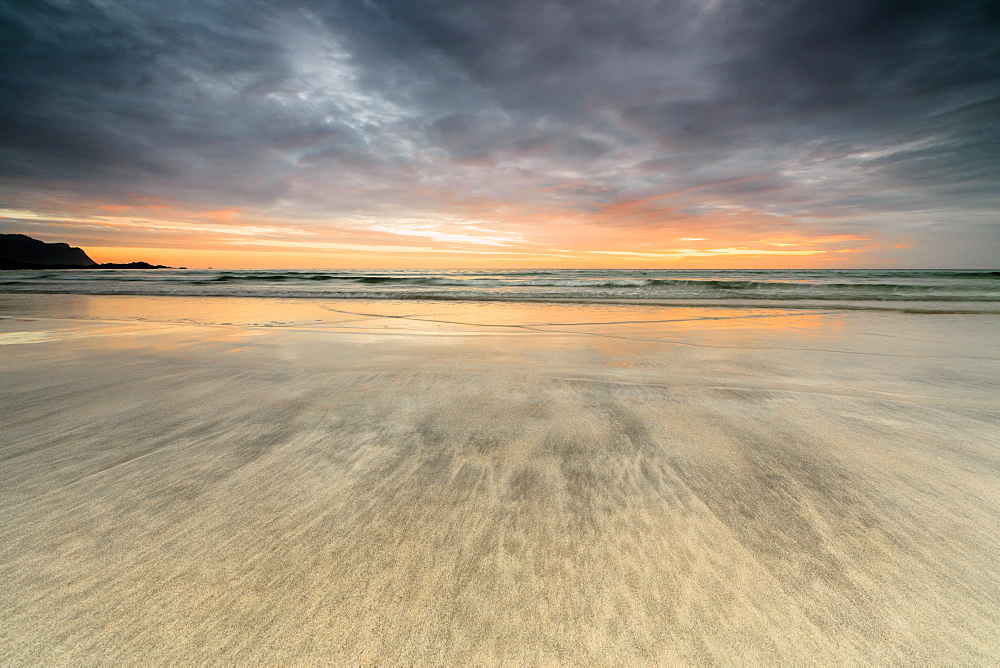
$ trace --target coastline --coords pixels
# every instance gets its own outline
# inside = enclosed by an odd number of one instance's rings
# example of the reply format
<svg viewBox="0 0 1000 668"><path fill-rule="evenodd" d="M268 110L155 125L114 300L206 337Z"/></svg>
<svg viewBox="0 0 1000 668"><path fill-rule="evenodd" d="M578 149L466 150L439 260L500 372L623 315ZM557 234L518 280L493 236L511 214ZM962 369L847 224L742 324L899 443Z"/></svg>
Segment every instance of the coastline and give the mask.
<svg viewBox="0 0 1000 668"><path fill-rule="evenodd" d="M997 329L995 314L849 310L809 305L480 302L0 294L0 336L8 411L0 507L0 571L10 585L0 596L0 657L6 662L327 662L877 662L986 663L1000 652L1000 539L989 529L1000 521L996 444L1000 357L988 344Z"/></svg>
<svg viewBox="0 0 1000 668"><path fill-rule="evenodd" d="M460 303L563 304L589 306L622 306L688 308L778 309L783 310L819 309L837 311L889 311L919 314L1000 314L1000 301L967 301L953 300L931 301L910 300L890 301L782 299L680 299L585 297L507 297L495 295L449 295L445 294L423 295L358 293L353 295L295 293L243 292L234 294L230 291L221 290L217 293L186 293L182 291L152 292L147 288L132 290L117 288L113 291L95 291L47 290L28 288L12 290L8 288L0 291L0 295L68 295L106 297L154 297L202 299L246 299L363 302L447 302Z"/></svg>
<svg viewBox="0 0 1000 668"><path fill-rule="evenodd" d="M212 296L282 299L486 302L645 305L655 306L805 308L1000 313L1000 272L989 270L672 270L650 271L630 269L506 270L389 270L373 271L343 270L158 270L154 271L26 272L0 272L0 294L75 294L188 297Z"/></svg>

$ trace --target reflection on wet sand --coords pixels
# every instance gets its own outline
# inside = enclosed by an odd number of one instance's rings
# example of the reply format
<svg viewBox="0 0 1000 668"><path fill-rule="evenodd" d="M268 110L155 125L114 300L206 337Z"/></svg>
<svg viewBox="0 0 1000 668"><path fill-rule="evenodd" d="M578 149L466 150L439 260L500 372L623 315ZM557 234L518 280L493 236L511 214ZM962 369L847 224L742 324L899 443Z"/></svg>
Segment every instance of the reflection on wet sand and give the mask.
<svg viewBox="0 0 1000 668"><path fill-rule="evenodd" d="M997 388L996 316L519 304L482 304L0 295L4 422L0 495L0 657L5 663L216 662L626 663L875 662L988 663L1000 651L1000 569Z"/></svg>

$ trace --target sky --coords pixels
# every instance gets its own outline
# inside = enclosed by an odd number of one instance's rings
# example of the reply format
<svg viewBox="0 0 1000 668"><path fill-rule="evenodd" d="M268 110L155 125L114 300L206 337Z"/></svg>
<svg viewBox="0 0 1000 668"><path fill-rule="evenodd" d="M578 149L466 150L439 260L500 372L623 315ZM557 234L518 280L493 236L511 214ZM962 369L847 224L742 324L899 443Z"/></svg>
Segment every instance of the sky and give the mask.
<svg viewBox="0 0 1000 668"><path fill-rule="evenodd" d="M1000 265L1000 4L995 2L898 0L476 0L295 0L276 2L245 0L0 0L0 231L83 246L97 262L142 260L195 267L987 267Z"/></svg>

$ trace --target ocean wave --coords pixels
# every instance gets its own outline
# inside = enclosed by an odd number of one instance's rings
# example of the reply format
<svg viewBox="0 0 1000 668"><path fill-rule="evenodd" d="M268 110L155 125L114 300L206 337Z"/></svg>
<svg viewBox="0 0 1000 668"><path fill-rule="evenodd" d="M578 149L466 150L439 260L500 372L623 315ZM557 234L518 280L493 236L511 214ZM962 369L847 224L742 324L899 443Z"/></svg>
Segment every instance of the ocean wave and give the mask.
<svg viewBox="0 0 1000 668"><path fill-rule="evenodd" d="M583 299L589 301L615 301L623 299L634 301L719 301L724 300L802 302L1000 302L1000 297L996 293L958 292L947 293L916 290L785 290L626 290L611 288L585 289L505 290L461 289L383 290L335 288L308 291L296 290L293 285L269 290L264 283L256 288L249 284L239 288L228 288L211 280L182 284L139 285L124 283L97 283L70 285L53 283L32 285L12 282L0 283L1 293L56 293L65 294L120 295L219 296L333 299L444 299L527 301L553 301Z"/></svg>
<svg viewBox="0 0 1000 668"><path fill-rule="evenodd" d="M296 275L274 274L255 274L249 275L227 274L223 274L213 279L209 280L213 282L254 281L276 282L296 279Z"/></svg>
<svg viewBox="0 0 1000 668"><path fill-rule="evenodd" d="M634 300L728 300L805 302L1000 302L1000 272L989 270L672 270L589 270L509 271L471 270L441 271L393 270L242 270L70 271L54 272L0 271L0 292L204 296L252 296L349 299L354 298L508 300Z"/></svg>
<svg viewBox="0 0 1000 668"><path fill-rule="evenodd" d="M589 290L626 290L643 289L647 292L701 292L768 293L776 295L793 294L815 295L824 292L873 294L877 295L926 294L940 293L944 290L950 293L1000 293L1000 284L989 286L954 284L946 287L900 283L798 283L775 281L746 281L695 279L576 279L465 278L369 276L339 276L326 279L366 285L399 286L427 286L486 289L495 288L565 288ZM318 280L314 277L298 277L307 280Z"/></svg>
<svg viewBox="0 0 1000 668"><path fill-rule="evenodd" d="M255 274L244 275L224 274L211 279L191 280L192 284L235 282L248 283L258 282L265 283L303 281L315 282L338 281L351 284L395 286L429 286L483 288L558 288L615 289L654 288L705 291L729 291L752 292L762 291L813 292L827 290L891 293L902 292L928 293L940 290L941 286L908 283L828 282L798 282L738 280L640 278L601 279L581 278L500 278L484 277L452 278L437 276L339 275L319 273L311 274ZM961 292L1000 292L1000 281L995 285L974 285L952 284L946 289Z"/></svg>
<svg viewBox="0 0 1000 668"><path fill-rule="evenodd" d="M987 278L991 278L1000 280L1000 271L980 271L978 272L942 272L936 275L940 275L953 278L971 278L976 279Z"/></svg>

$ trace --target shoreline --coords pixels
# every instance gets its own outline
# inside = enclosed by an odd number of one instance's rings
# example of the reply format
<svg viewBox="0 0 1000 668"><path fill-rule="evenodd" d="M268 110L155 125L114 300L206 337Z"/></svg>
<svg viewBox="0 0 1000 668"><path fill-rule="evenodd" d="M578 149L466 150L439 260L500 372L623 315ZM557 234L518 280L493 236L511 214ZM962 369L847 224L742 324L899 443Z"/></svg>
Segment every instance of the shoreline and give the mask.
<svg viewBox="0 0 1000 668"><path fill-rule="evenodd" d="M431 296L399 294L385 295L358 293L352 296L295 293L271 294L266 292L229 294L223 292L208 294L191 291L156 292L148 290L127 290L83 292L66 290L12 289L5 285L0 291L0 295L66 295L102 297L152 297L298 300L355 302L370 301L488 303L573 304L599 306L604 305L704 308L719 308L813 309L860 311L896 311L917 314L1000 314L1000 301L926 300L866 300L764 299L668 299L545 297L507 297L496 295L470 296L453 296L438 294Z"/></svg>
<svg viewBox="0 0 1000 668"><path fill-rule="evenodd" d="M346 300L330 311L316 300L4 294L0 294L0 339L5 377L0 397L9 410L0 458L0 574L9 585L0 594L0 657L4 662L439 663L988 663L1000 650L1000 537L986 529L1000 521L995 435L1000 424L1000 358L969 358L997 328L990 314L946 314L718 307Z"/></svg>

